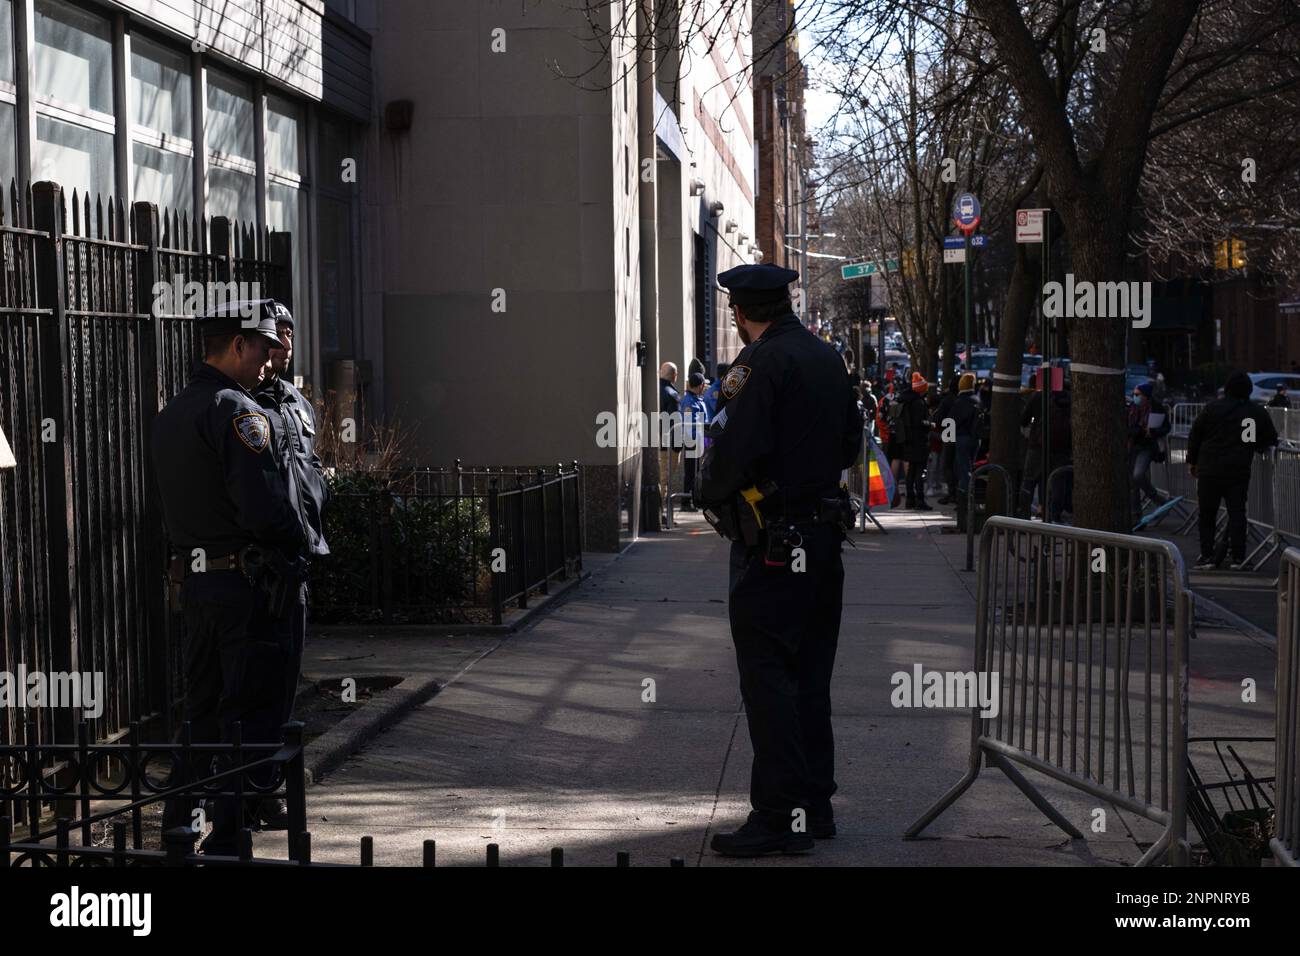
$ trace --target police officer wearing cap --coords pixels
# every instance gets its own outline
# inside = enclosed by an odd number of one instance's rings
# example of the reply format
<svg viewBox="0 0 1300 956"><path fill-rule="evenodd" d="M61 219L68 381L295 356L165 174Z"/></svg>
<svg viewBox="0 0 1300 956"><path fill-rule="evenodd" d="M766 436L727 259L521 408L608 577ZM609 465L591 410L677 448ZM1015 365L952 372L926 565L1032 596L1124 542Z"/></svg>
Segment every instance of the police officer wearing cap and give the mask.
<svg viewBox="0 0 1300 956"><path fill-rule="evenodd" d="M304 551L305 532L274 450L277 439L270 419L251 394L265 377L272 348L280 348L274 315L260 308L251 316L233 306L200 320L205 359L192 371L188 385L156 416L150 450L166 528L174 553L172 578L183 578L179 593L184 616L185 715L195 743L230 742L233 723L240 722L243 742L278 742L289 646L272 610L269 568ZM201 847L206 854L235 855L243 808L232 798L217 799L212 815L213 830ZM191 808L185 801L172 801L166 808L165 827L192 825ZM192 779L208 775L210 764L206 760L185 770Z"/></svg>
<svg viewBox="0 0 1300 956"><path fill-rule="evenodd" d="M834 750L829 689L841 617L843 574L840 547L853 516L847 495L839 488L840 471L856 462L862 442L862 417L842 360L832 347L807 330L793 312L787 288L799 273L769 264L739 266L720 274L717 281L728 291L735 324L745 346L722 379L720 405L708 430L712 441L701 463L698 494L714 527L731 540L729 615L754 758L751 775L751 815L738 832L714 835L711 848L724 855L745 856L812 850L815 838L833 837Z"/></svg>
<svg viewBox="0 0 1300 956"><path fill-rule="evenodd" d="M284 305L271 299L257 304L274 315L280 347L271 351L269 371L253 394L273 423L277 454L288 480L291 502L297 511L306 536L303 558L326 556L329 552L324 533L323 517L329 496L323 468L316 452L316 428L314 408L289 381L289 370L293 355L295 324L291 313ZM291 719L300 671L306 630L307 586L305 580L294 594L283 621L289 632L291 652L282 701L282 723ZM279 818L282 810L278 801L272 812Z"/></svg>

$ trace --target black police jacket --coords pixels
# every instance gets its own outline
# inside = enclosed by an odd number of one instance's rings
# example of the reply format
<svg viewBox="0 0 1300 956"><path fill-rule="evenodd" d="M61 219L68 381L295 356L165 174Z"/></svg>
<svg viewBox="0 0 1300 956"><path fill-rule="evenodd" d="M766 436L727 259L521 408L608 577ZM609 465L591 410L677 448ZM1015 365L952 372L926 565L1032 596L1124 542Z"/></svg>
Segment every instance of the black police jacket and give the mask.
<svg viewBox="0 0 1300 956"><path fill-rule="evenodd" d="M1279 437L1271 418L1261 406L1249 400L1227 397L1210 402L1197 417L1189 433L1186 464L1198 467L1198 476L1245 480L1249 479L1253 456L1276 444ZM1242 437L1248 433L1246 420L1254 420L1254 442L1245 442Z"/></svg>
<svg viewBox="0 0 1300 956"><path fill-rule="evenodd" d="M329 498L329 492L320 460L315 450L316 434L314 411L311 405L293 385L278 376L265 380L252 394L271 419L276 440L275 452L289 481L291 503L295 506L306 535L307 555L321 556L330 554L324 535L323 517Z"/></svg>
<svg viewBox="0 0 1300 956"><path fill-rule="evenodd" d="M302 553L305 530L289 498L286 479L273 452L274 437L270 420L248 391L211 365L202 362L192 371L189 383L155 418L151 441L152 463L160 494L165 525L172 544L188 559L191 550L201 548L209 558L225 557L251 544L277 548L289 557Z"/></svg>
<svg viewBox="0 0 1300 956"><path fill-rule="evenodd" d="M697 495L706 503L724 503L741 489L767 481L775 482L790 508L803 507L838 488L841 471L855 463L862 445L862 413L851 388L843 362L835 350L808 331L792 313L773 323L759 339L743 349L724 378L720 391L722 401L707 432L712 442L701 461Z"/></svg>

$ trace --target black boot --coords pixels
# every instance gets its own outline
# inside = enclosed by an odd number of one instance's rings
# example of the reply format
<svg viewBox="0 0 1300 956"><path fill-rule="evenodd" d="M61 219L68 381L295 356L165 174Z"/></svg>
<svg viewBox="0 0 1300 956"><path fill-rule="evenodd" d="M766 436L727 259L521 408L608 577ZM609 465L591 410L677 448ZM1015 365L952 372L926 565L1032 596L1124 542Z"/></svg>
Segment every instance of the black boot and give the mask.
<svg viewBox="0 0 1300 956"><path fill-rule="evenodd" d="M968 512L968 500L966 497L959 495L956 500L956 509L957 531L963 534L967 532Z"/></svg>

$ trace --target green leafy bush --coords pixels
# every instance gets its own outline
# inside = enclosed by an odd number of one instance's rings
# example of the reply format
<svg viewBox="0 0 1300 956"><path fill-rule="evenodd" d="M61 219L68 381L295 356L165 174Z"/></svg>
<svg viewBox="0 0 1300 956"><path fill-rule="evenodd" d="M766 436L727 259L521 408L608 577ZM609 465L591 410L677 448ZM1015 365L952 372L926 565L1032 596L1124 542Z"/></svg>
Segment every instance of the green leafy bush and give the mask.
<svg viewBox="0 0 1300 956"><path fill-rule="evenodd" d="M377 472L339 471L330 478L331 500L326 516L326 536L332 554L312 564L312 618L319 623L422 623L465 619L464 609L489 606L489 522L486 497L431 493L410 494L403 484Z"/></svg>

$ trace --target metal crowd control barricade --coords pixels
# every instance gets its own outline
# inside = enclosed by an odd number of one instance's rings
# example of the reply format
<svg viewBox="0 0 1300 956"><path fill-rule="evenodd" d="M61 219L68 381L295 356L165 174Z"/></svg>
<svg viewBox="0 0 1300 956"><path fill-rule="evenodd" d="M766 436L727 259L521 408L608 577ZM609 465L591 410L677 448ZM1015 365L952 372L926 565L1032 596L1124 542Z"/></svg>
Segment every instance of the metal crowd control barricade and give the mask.
<svg viewBox="0 0 1300 956"><path fill-rule="evenodd" d="M1151 472L1153 483L1160 492L1171 498L1184 498L1175 509L1183 522L1175 531L1176 535L1184 533L1194 525L1197 519L1197 496L1195 479L1191 476L1187 466L1187 435L1173 432L1166 438L1167 453L1165 463L1153 467Z"/></svg>
<svg viewBox="0 0 1300 956"><path fill-rule="evenodd" d="M1280 447L1275 454L1273 474L1274 535L1278 546L1300 543L1300 451Z"/></svg>
<svg viewBox="0 0 1300 956"><path fill-rule="evenodd" d="M1300 866L1300 603L1300 549L1290 548L1283 553L1278 585L1278 658L1276 680L1276 810L1275 833L1269 844L1277 863L1292 867Z"/></svg>
<svg viewBox="0 0 1300 956"><path fill-rule="evenodd" d="M1174 405L1171 411L1170 436L1186 437L1189 433L1192 425L1196 418L1205 407L1205 403L1180 403Z"/></svg>
<svg viewBox="0 0 1300 956"><path fill-rule="evenodd" d="M983 717L978 706L972 711L970 758L964 777L906 830L906 838L916 837L975 781L983 761L999 768L1058 827L1077 840L1083 836L1012 764L1018 763L1162 826L1161 835L1139 861L1143 866L1164 857L1177 866L1189 859L1186 837L1188 632L1193 607L1186 571L1176 546L1164 540L1101 532L998 516L987 521L982 532L978 579L974 680L987 681L998 709Z"/></svg>

